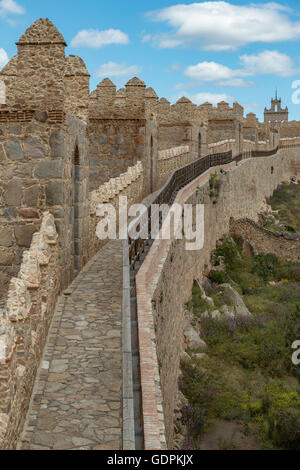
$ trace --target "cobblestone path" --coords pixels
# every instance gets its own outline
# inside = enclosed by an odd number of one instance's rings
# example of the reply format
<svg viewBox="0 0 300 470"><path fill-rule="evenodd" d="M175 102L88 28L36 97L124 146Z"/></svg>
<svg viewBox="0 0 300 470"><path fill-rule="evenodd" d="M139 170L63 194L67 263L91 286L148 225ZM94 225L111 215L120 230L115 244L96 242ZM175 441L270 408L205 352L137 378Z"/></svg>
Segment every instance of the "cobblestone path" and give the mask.
<svg viewBox="0 0 300 470"><path fill-rule="evenodd" d="M111 241L92 259L64 294L58 303L51 327L40 370L36 380L34 393L21 439L17 448L41 450L55 449L116 450L120 449L122 436L121 369L121 318L122 284L122 245L120 241Z"/></svg>

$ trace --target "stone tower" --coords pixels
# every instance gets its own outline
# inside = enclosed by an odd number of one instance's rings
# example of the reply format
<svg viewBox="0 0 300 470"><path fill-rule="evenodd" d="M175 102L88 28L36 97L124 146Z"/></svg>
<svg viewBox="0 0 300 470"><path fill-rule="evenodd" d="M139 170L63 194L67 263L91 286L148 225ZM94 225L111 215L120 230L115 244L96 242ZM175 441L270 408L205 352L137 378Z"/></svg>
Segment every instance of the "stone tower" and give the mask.
<svg viewBox="0 0 300 470"><path fill-rule="evenodd" d="M51 21L43 17L29 27L17 43L18 52L0 73L0 79L5 88L4 104L0 104L0 222L5 231L0 238L0 263L1 271L0 282L5 285L11 277L17 274L24 250L29 248L33 233L38 232L44 211L49 211L53 214L59 235L60 277L61 288L67 287L86 262L88 255L89 214L88 209L87 127L89 88L89 74L83 61L75 56L65 57L66 43L62 35Z"/></svg>
<svg viewBox="0 0 300 470"><path fill-rule="evenodd" d="M270 124L271 127L276 127L280 126L280 124L284 122L288 122L288 117L289 115L287 106L284 110L281 106L281 98L278 99L277 95L277 91L276 89L275 98L276 99L271 99L271 108L269 109L265 108L264 113L264 122Z"/></svg>

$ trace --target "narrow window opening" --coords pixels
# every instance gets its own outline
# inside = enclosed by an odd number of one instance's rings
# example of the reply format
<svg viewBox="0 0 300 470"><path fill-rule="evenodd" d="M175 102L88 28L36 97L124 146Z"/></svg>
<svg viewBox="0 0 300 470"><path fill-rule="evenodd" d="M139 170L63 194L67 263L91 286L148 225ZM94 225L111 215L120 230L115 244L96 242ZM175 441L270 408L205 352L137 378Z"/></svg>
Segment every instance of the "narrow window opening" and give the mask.
<svg viewBox="0 0 300 470"><path fill-rule="evenodd" d="M76 166L80 166L80 156L78 144L76 144L74 152L74 165Z"/></svg>

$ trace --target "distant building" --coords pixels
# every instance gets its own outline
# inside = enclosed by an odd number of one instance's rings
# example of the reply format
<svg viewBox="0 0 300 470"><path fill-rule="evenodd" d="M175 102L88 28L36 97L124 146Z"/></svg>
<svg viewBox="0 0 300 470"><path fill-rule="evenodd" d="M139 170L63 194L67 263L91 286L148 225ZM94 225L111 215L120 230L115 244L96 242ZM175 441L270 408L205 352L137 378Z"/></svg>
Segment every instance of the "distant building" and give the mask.
<svg viewBox="0 0 300 470"><path fill-rule="evenodd" d="M269 124L273 127L278 127L281 123L288 122L289 112L288 113L288 108L282 109L281 104L281 98L277 99L277 92L276 90L275 99L271 99L271 108L269 109L265 108L264 113L264 122Z"/></svg>

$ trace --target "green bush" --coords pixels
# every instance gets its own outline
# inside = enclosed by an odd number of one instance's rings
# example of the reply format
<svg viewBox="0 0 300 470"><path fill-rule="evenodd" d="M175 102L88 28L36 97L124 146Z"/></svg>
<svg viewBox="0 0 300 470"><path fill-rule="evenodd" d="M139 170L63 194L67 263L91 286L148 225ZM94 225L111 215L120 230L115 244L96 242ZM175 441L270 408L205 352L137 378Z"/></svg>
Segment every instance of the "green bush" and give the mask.
<svg viewBox="0 0 300 470"><path fill-rule="evenodd" d="M209 280L214 283L217 284L223 284L227 282L228 278L227 274L225 272L221 271L212 271L209 276Z"/></svg>
<svg viewBox="0 0 300 470"><path fill-rule="evenodd" d="M286 450L300 450L300 409L292 408L287 408L287 409L276 411L270 413L267 419L267 435L273 442L276 446Z"/></svg>
<svg viewBox="0 0 300 470"><path fill-rule="evenodd" d="M227 268L233 268L240 264L241 264L241 256L237 243L231 238L226 238L222 240L222 244L218 245L214 251L213 254L213 258L216 259L219 257L223 257Z"/></svg>
<svg viewBox="0 0 300 470"><path fill-rule="evenodd" d="M253 272L258 274L264 281L266 281L275 277L276 271L279 265L279 261L276 255L275 255L271 253L266 253L268 254L260 254L255 256L253 260L254 264L253 268Z"/></svg>

